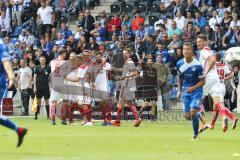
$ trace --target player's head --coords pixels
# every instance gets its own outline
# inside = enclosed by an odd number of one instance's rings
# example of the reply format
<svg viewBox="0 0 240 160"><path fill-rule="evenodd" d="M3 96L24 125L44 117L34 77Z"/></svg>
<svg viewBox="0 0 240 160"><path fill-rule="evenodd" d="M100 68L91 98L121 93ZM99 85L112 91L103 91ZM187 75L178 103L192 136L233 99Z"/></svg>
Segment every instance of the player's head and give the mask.
<svg viewBox="0 0 240 160"><path fill-rule="evenodd" d="M189 42L185 42L183 45L183 52L184 58L188 59L193 57L193 48L191 43Z"/></svg>
<svg viewBox="0 0 240 160"><path fill-rule="evenodd" d="M129 48L125 48L123 51L123 54L124 60L129 60L127 59L131 58L131 52L132 52Z"/></svg>
<svg viewBox="0 0 240 160"><path fill-rule="evenodd" d="M76 53L75 52L71 52L69 58L69 60L73 60L76 56Z"/></svg>
<svg viewBox="0 0 240 160"><path fill-rule="evenodd" d="M215 56L216 62L220 62L222 58L222 57L220 53L216 53Z"/></svg>
<svg viewBox="0 0 240 160"><path fill-rule="evenodd" d="M63 59L67 58L66 57L66 50L61 48L60 50L59 48L58 55L58 56L62 58Z"/></svg>
<svg viewBox="0 0 240 160"><path fill-rule="evenodd" d="M45 65L46 63L46 57L43 55L41 55L39 60L41 65Z"/></svg>
<svg viewBox="0 0 240 160"><path fill-rule="evenodd" d="M96 56L96 61L98 64L102 63L102 58L103 58L101 53L97 53Z"/></svg>
<svg viewBox="0 0 240 160"><path fill-rule="evenodd" d="M207 44L207 36L204 34L200 34L199 36L198 34L197 41L197 46L199 50L203 49Z"/></svg>

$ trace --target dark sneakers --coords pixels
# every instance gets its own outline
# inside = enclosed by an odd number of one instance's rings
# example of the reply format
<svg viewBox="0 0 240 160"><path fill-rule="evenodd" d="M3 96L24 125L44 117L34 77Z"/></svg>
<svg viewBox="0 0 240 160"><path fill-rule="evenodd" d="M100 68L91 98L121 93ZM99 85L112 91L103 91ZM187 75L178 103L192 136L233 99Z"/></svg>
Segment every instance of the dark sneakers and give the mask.
<svg viewBox="0 0 240 160"><path fill-rule="evenodd" d="M24 136L26 135L27 131L27 129L25 128L19 128L17 132L18 136L18 140L17 147L20 147L23 142Z"/></svg>

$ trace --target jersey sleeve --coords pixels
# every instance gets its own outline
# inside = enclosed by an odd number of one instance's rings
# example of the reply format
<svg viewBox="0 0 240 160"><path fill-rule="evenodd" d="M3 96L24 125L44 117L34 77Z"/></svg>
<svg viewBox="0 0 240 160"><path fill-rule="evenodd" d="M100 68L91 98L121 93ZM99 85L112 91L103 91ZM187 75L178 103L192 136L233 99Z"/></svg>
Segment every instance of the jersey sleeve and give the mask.
<svg viewBox="0 0 240 160"><path fill-rule="evenodd" d="M111 69L111 65L108 63L107 62L104 68L106 71L110 71Z"/></svg>
<svg viewBox="0 0 240 160"><path fill-rule="evenodd" d="M0 58L1 62L2 62L6 60L10 60L10 55L8 53L7 47L6 46L2 40L0 42Z"/></svg>

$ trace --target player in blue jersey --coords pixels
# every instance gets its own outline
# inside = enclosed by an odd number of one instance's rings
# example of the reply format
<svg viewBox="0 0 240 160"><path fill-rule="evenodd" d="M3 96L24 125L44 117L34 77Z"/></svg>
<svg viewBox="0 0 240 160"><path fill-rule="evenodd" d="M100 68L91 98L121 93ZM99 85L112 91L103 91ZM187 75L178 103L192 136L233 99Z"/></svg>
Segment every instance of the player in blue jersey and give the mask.
<svg viewBox="0 0 240 160"><path fill-rule="evenodd" d="M201 65L193 56L193 49L191 43L187 42L185 42L183 46L183 52L184 58L178 61L177 66L179 74L178 89L178 93L177 95L179 99L182 95L182 99L184 104L184 111L186 120L192 120L193 130L194 132L193 139L196 140L198 139L199 121L202 115L199 111L203 93L203 86L205 83L205 81L203 69Z"/></svg>
<svg viewBox="0 0 240 160"><path fill-rule="evenodd" d="M8 88L10 88L13 84L13 79L14 77L12 67L10 61L10 57L7 51L7 50L6 46L2 40L0 40L0 106L2 106L2 103L3 99L7 94ZM16 132L18 136L18 140L17 147L20 147L23 141L23 139L27 132L27 129L19 127L11 121L4 116L0 114L0 124L6 127L16 131Z"/></svg>

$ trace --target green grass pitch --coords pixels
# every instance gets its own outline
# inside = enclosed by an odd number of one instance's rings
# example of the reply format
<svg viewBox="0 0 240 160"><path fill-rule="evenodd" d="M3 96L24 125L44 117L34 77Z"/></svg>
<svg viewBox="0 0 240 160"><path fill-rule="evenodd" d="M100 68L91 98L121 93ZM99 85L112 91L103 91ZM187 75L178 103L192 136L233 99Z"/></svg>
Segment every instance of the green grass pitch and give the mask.
<svg viewBox="0 0 240 160"><path fill-rule="evenodd" d="M178 122L174 121L163 121L153 124L145 120L139 128L132 127L134 121L128 121L122 122L122 127L104 127L100 126L100 122L95 122L96 126L90 127L84 127L76 125L61 126L59 119L56 126L51 126L49 121L46 120L45 117L41 117L38 121L35 121L31 118L11 119L15 122L28 128L29 131L21 148L16 148L16 144L17 138L16 133L1 126L0 127L0 160L240 160L240 130L239 126L233 131L230 127L227 133L223 133L221 129L221 125L217 123L215 130L208 130L200 135L200 141L191 141L192 131L191 122L181 121Z"/></svg>

